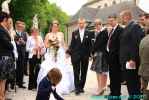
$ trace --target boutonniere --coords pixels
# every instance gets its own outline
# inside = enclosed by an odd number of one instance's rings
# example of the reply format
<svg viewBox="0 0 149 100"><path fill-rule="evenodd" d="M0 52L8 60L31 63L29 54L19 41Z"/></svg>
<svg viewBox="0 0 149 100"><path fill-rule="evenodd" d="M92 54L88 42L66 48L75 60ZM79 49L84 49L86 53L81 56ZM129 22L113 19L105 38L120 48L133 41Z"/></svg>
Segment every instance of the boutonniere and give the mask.
<svg viewBox="0 0 149 100"><path fill-rule="evenodd" d="M78 35L75 35L75 39L79 38L78 37Z"/></svg>
<svg viewBox="0 0 149 100"><path fill-rule="evenodd" d="M86 35L85 38L88 38L88 35Z"/></svg>

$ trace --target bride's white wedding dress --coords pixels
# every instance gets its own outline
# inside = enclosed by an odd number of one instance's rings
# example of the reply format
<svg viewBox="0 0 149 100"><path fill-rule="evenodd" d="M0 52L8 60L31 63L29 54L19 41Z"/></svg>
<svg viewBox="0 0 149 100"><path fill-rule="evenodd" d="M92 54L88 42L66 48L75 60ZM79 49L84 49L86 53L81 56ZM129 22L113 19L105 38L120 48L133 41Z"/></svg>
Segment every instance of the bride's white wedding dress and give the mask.
<svg viewBox="0 0 149 100"><path fill-rule="evenodd" d="M62 40L61 42L61 38L57 40L59 40L59 48L57 52L57 59L55 62L54 51L53 49L48 49L45 55L45 60L42 62L40 70L38 75L37 82L38 86L40 82L44 77L45 77L50 70L51 69L55 67L57 68L61 71L62 75L62 79L58 85L56 87L56 91L61 94L68 94L72 91L74 90L74 79L73 68L71 64L70 58L68 58L70 59L66 58L65 50L63 46L61 44Z"/></svg>

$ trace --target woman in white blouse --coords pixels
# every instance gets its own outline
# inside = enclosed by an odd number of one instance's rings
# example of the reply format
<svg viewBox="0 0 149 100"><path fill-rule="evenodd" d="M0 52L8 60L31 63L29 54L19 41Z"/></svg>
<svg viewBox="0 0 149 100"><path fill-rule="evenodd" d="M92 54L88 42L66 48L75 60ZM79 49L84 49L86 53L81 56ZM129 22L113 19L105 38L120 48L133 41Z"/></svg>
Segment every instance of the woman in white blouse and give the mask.
<svg viewBox="0 0 149 100"><path fill-rule="evenodd" d="M35 28L32 28L31 31L31 37L30 35L27 41L26 48L29 53L29 81L28 88L29 90L36 89L37 85L36 80L37 80L37 76L39 71L39 66L41 62L41 58L43 55L45 51L45 48L44 43L41 36L39 34L39 30Z"/></svg>

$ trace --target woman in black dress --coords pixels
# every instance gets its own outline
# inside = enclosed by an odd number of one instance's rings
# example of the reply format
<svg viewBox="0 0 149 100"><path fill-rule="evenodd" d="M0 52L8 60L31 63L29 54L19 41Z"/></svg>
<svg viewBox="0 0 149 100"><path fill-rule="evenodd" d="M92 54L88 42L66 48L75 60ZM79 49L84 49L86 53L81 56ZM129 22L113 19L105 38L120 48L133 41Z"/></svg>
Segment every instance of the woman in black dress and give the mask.
<svg viewBox="0 0 149 100"><path fill-rule="evenodd" d="M95 41L93 47L92 53L93 57L93 62L91 68L91 70L95 71L97 74L98 87L96 92L92 95L101 95L104 91L106 87L107 81L107 77L108 67L106 59L107 54L106 49L107 42L108 38L108 33L106 29L102 29L102 24L100 20L98 19L96 19L95 22L95 33L94 31Z"/></svg>
<svg viewBox="0 0 149 100"><path fill-rule="evenodd" d="M0 47L0 100L5 100L5 88L6 80L9 79L10 79L11 75L12 77L11 72L12 72L14 68L13 63L13 45L11 43L11 38L9 34L10 26L11 25L10 22L10 17L7 13L1 12L0 13L0 44L1 42Z"/></svg>

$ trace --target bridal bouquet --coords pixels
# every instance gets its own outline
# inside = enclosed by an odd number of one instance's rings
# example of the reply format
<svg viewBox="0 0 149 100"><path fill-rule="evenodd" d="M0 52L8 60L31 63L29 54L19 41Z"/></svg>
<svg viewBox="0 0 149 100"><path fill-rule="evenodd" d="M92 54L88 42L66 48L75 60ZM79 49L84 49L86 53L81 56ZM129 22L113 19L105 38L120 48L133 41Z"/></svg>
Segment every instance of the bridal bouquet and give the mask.
<svg viewBox="0 0 149 100"><path fill-rule="evenodd" d="M54 55L55 59L57 56L57 52L59 48L59 42L57 38L55 37L56 38L49 39L49 43L50 53L52 48Z"/></svg>

